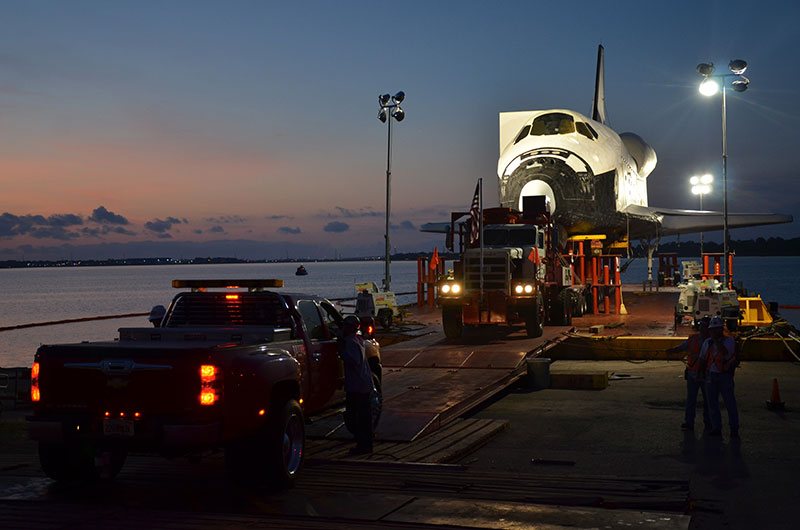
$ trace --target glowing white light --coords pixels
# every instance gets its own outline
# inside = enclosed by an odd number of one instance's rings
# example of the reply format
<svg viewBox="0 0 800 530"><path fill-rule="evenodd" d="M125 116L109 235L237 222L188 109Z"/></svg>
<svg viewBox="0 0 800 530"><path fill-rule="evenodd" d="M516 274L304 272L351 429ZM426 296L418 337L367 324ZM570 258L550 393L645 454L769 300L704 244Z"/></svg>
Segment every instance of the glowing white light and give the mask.
<svg viewBox="0 0 800 530"><path fill-rule="evenodd" d="M459 293L461 289L461 286L458 284L453 284L452 287L452 292L455 294Z"/></svg>
<svg viewBox="0 0 800 530"><path fill-rule="evenodd" d="M699 89L700 93L705 96L712 96L716 94L719 90L719 86L717 82L711 78L707 78L700 84Z"/></svg>
<svg viewBox="0 0 800 530"><path fill-rule="evenodd" d="M704 174L700 179L700 183L705 184L703 185L708 185L712 183L714 179L712 175L710 174Z"/></svg>
<svg viewBox="0 0 800 530"><path fill-rule="evenodd" d="M521 285L516 285L515 288L515 293L518 294L522 294L523 290L523 286Z"/></svg>
<svg viewBox="0 0 800 530"><path fill-rule="evenodd" d="M696 176L692 176L690 179L690 184L693 186L695 186L699 184L700 182L700 178Z"/></svg>
<svg viewBox="0 0 800 530"><path fill-rule="evenodd" d="M441 291L443 294L447 294L450 290L450 285L446 284L445 284L441 286Z"/></svg>
<svg viewBox="0 0 800 530"><path fill-rule="evenodd" d="M529 284L526 284L525 287L525 291L528 295L529 294L532 292L533 288L533 286Z"/></svg>

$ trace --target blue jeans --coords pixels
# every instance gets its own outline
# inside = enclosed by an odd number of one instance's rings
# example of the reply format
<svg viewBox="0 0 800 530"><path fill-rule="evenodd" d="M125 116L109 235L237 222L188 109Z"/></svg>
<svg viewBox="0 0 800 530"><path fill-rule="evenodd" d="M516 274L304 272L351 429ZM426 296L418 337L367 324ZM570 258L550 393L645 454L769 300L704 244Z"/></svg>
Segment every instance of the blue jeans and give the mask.
<svg viewBox="0 0 800 530"><path fill-rule="evenodd" d="M721 429L721 415L719 403L719 395L721 394L727 410L730 429L739 429L739 415L734 393L734 379L732 373L708 373L706 376L706 395L713 429Z"/></svg>
<svg viewBox="0 0 800 530"><path fill-rule="evenodd" d="M693 427L695 421L696 413L697 396L698 390L702 393L703 407L703 418L704 424L709 425L711 424L708 401L704 383L697 381L695 376L692 372L688 372L686 376L686 387L687 391L685 409L685 423Z"/></svg>

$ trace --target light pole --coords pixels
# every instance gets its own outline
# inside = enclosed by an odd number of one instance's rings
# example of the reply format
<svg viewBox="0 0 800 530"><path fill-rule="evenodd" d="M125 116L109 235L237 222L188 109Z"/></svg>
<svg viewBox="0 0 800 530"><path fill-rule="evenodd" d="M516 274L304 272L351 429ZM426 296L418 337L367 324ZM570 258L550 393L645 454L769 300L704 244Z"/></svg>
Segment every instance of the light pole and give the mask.
<svg viewBox="0 0 800 530"><path fill-rule="evenodd" d="M700 210L703 210L703 195L711 192L711 184L713 181L713 176L710 174L705 174L701 176L693 176L689 179L692 186L691 190L694 195L700 195ZM701 230L700 235L700 245L701 259L703 255L703 233Z"/></svg>
<svg viewBox="0 0 800 530"><path fill-rule="evenodd" d="M378 96L380 107L378 118L381 122L388 122L388 138L387 159L386 182L386 220L385 243L385 266L384 291L390 291L390 217L391 195L391 163L392 145L391 126L393 117L399 122L403 120L405 115L403 109L398 105L404 100L405 94L401 91L392 96L385 94Z"/></svg>
<svg viewBox="0 0 800 530"><path fill-rule="evenodd" d="M730 288L730 273L728 265L729 257L729 250L728 246L729 240L727 198L727 132L726 87L725 80L729 77L734 77L730 87L736 92L744 92L748 87L750 80L742 75L747 69L747 62L739 59L730 61L728 67L731 73L727 74L712 75L714 70L713 63L700 63L696 68L698 73L705 77L699 88L700 94L711 97L719 91L719 86L722 85L722 172L723 206L724 271L726 288Z"/></svg>

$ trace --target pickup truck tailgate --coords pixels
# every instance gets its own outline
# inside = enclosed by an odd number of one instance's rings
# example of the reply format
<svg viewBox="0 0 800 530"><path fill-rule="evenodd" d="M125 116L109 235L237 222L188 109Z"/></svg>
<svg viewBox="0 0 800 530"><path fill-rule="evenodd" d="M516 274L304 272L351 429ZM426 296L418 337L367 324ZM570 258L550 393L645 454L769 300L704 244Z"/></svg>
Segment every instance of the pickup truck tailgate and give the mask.
<svg viewBox="0 0 800 530"><path fill-rule="evenodd" d="M42 412L59 411L102 413L108 411L115 414L133 412L181 415L198 410L201 385L200 367L208 357L208 348L171 343L167 349L162 345L124 345L116 342L42 346L37 353L37 359L40 364L39 385L41 396L38 407Z"/></svg>

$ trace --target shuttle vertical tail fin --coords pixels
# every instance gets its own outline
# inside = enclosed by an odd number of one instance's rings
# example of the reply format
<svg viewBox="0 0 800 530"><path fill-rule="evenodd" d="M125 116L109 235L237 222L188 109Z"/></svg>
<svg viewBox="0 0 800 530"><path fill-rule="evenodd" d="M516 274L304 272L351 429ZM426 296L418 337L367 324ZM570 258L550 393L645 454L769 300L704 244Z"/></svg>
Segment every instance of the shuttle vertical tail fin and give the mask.
<svg viewBox="0 0 800 530"><path fill-rule="evenodd" d="M598 122L605 124L606 120L605 95L604 86L604 49L602 45L599 45L598 50L595 87L592 109L592 119Z"/></svg>

